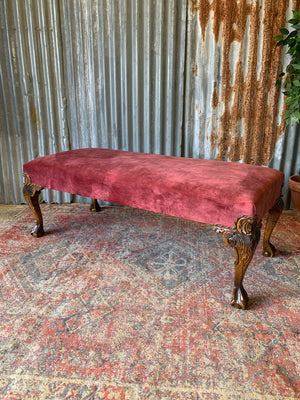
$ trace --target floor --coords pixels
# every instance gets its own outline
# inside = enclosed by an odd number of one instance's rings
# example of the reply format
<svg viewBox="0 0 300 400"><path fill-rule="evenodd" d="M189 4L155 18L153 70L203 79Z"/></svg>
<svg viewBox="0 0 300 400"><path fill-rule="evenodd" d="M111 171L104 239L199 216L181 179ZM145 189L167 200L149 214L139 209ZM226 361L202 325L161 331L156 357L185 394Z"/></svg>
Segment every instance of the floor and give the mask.
<svg viewBox="0 0 300 400"><path fill-rule="evenodd" d="M16 215L25 208L29 206L25 205L10 205L0 204L0 219L3 223L6 220L8 220Z"/></svg>
<svg viewBox="0 0 300 400"><path fill-rule="evenodd" d="M223 243L222 238L206 225L130 208L108 207L100 213L91 213L87 204L42 205L47 234L41 240L31 237L30 232L34 224L34 217L27 205L0 205L0 399L67 399L190 400L295 400L300 393L299 376L299 288L298 284L300 252L299 243L300 226L293 211L285 211L278 222L272 241L279 251L278 257L263 258L261 240L244 282L250 297L250 309L244 312L230 307L234 251Z"/></svg>

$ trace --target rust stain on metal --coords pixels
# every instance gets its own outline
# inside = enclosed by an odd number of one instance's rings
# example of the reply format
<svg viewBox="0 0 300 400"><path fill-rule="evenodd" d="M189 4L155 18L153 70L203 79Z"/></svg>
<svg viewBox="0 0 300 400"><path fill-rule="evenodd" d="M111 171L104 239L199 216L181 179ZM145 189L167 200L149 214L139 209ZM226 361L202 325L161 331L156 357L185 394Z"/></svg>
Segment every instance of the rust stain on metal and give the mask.
<svg viewBox="0 0 300 400"><path fill-rule="evenodd" d="M196 64L194 68L193 67L192 71L195 76L198 76L198 65Z"/></svg>
<svg viewBox="0 0 300 400"><path fill-rule="evenodd" d="M217 82L214 82L212 97L212 105L214 109L222 102L224 111L221 117L217 137L214 131L211 135L211 146L218 149L218 158L222 160L227 159L261 165L267 165L271 158L278 138L284 132L285 123L282 117L281 124L277 125L277 117L279 110L279 103L280 90L274 86L282 67L281 59L283 50L276 48L274 37L286 23L286 15L290 0L282 0L275 5L273 0L267 0L263 2L256 0L249 2L245 0L215 0L211 2L199 0L190 0L192 13L197 13L201 30L203 41L205 41L205 34L209 18L213 18L213 35L217 43L222 25L222 48L221 91L218 97L217 92ZM231 49L234 42L239 43L238 57L234 61L234 71L232 71ZM244 55L246 43L246 35L249 43L248 50L247 65L244 65ZM293 9L299 9L300 0L293 0ZM258 38L260 32L263 36Z"/></svg>
<svg viewBox="0 0 300 400"><path fill-rule="evenodd" d="M39 129L40 121L38 116L36 107L31 105L30 108L30 116L31 122L36 131L37 130Z"/></svg>
<svg viewBox="0 0 300 400"><path fill-rule="evenodd" d="M217 83L218 82L214 81L213 89L212 100L212 107L215 108L218 106L219 100L217 92Z"/></svg>
<svg viewBox="0 0 300 400"><path fill-rule="evenodd" d="M210 14L210 4L208 0L202 0L201 3L201 7L199 10L199 21L204 39L205 39L205 33L206 27L208 23Z"/></svg>

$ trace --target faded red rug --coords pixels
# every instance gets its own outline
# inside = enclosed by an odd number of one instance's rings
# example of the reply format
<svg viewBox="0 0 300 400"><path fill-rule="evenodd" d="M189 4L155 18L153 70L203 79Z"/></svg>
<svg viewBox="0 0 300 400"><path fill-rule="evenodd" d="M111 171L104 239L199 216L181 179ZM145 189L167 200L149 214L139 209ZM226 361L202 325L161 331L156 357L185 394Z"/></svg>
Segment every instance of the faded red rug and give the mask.
<svg viewBox="0 0 300 400"><path fill-rule="evenodd" d="M30 209L26 207L14 218L1 224L0 245L0 399L93 399L114 400L175 399L194 400L198 399L259 400L298 399L300 394L299 319L299 302L300 226L292 212L284 212L273 235L273 243L281 253L275 258L264 258L259 247L245 277L245 287L251 299L250 310L240 311L230 307L234 258L234 250L224 244L221 236L214 232L211 226L125 207L107 207L100 213L90 213L87 205L42 205L46 235L38 239L31 237L30 232L35 222Z"/></svg>

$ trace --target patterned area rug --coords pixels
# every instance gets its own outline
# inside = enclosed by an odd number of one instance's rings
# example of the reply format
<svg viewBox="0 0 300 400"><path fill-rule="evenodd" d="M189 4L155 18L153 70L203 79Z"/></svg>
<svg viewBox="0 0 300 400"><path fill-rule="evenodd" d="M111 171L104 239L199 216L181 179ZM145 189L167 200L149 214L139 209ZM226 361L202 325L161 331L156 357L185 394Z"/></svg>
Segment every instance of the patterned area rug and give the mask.
<svg viewBox="0 0 300 400"><path fill-rule="evenodd" d="M38 239L31 237L30 232L35 220L27 206L15 217L1 224L0 245L0 399L87 399L118 400L175 399L194 400L198 399L261 400L298 399L300 395L299 368L299 297L300 225L292 212L284 212L273 235L273 242L280 252L276 258L263 258L260 244L245 277L245 287L251 299L249 311L240 311L230 307L234 258L234 251L224 244L221 236L215 233L211 226L125 207L105 207L101 213L90 213L87 205L42 205L46 235Z"/></svg>

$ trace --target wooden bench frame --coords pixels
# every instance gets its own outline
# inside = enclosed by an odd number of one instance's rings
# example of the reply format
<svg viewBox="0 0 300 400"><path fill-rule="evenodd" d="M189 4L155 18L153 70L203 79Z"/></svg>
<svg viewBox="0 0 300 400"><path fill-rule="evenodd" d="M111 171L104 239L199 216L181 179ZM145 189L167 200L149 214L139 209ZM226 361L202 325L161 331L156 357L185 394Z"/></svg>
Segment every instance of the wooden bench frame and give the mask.
<svg viewBox="0 0 300 400"><path fill-rule="evenodd" d="M234 286L231 304L236 308L245 309L247 306L248 296L243 286L243 280L248 266L253 257L260 238L261 230L261 221L258 221L256 216L252 217L243 215L237 218L233 227L229 228L225 226L217 225L213 226L215 231L222 234L225 244L234 248L236 256L235 263ZM36 224L31 234L35 237L40 237L44 235L43 223L43 219L39 203L39 195L44 187L31 183L30 175L24 174L25 181L23 191L24 197L31 209L36 219ZM275 203L268 213L263 241L263 256L273 257L276 253L276 249L270 242L270 237L283 209L283 202L281 196ZM96 212L102 211L96 199L92 199L90 210Z"/></svg>

